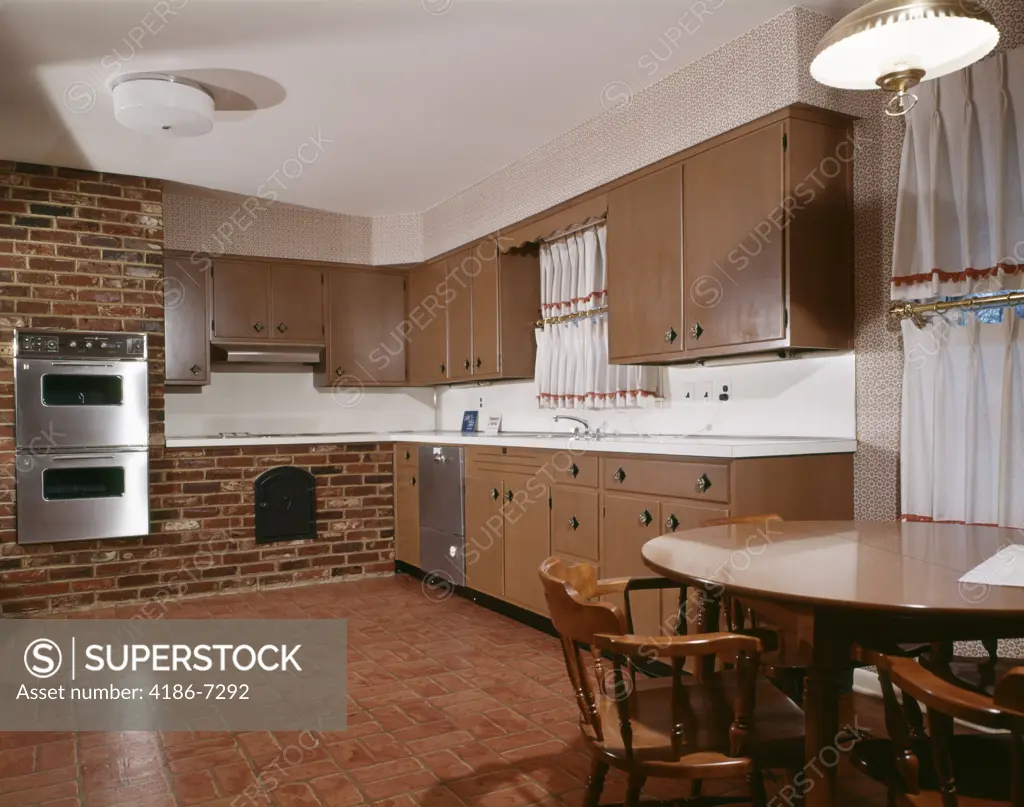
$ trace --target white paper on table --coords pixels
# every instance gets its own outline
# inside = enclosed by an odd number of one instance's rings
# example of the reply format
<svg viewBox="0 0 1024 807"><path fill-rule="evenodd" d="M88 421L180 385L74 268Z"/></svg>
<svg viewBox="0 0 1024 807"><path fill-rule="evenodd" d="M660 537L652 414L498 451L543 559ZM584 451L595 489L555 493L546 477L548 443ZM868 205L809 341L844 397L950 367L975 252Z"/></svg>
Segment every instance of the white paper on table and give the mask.
<svg viewBox="0 0 1024 807"><path fill-rule="evenodd" d="M961 577L959 582L1001 586L1024 587L1024 545L1014 544L1008 544L1000 549L997 553L974 568Z"/></svg>

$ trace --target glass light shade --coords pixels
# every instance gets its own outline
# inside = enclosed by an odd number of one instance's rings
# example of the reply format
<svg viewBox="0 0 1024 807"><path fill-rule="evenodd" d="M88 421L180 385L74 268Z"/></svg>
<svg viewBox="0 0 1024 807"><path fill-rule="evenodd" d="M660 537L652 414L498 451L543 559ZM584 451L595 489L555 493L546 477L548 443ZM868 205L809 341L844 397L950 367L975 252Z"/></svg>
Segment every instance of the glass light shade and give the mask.
<svg viewBox="0 0 1024 807"><path fill-rule="evenodd" d="M989 13L971 0L873 0L844 18L827 33L819 45L810 68L812 76L822 84L843 89L865 90L878 88L882 78L911 71L924 71L923 80L934 79L961 69L981 59L995 48L1000 38L999 31Z"/></svg>

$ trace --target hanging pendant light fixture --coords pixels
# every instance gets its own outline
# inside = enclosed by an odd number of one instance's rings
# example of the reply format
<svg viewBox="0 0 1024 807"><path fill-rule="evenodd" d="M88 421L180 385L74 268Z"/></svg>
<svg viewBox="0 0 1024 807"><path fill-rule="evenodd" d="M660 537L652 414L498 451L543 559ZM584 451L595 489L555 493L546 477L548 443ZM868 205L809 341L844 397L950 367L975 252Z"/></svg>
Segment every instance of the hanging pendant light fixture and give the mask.
<svg viewBox="0 0 1024 807"><path fill-rule="evenodd" d="M811 74L819 83L842 89L869 90L877 87L896 94L885 108L888 115L895 116L905 115L916 104L917 98L909 91L922 82L940 77L961 69L979 60L992 51L998 43L1000 35L992 16L975 0L872 0L839 21L820 41L810 68Z"/></svg>

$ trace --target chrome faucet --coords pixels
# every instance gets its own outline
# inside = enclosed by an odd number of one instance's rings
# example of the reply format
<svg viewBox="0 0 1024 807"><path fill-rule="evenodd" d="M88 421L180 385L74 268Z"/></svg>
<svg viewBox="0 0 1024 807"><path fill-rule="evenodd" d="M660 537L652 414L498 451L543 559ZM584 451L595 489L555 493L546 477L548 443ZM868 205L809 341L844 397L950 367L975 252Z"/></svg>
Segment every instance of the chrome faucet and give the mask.
<svg viewBox="0 0 1024 807"><path fill-rule="evenodd" d="M579 426L574 427L574 436L586 438L600 439L602 435L600 429L592 432L588 421L580 417L568 415L555 415L553 421L558 422L562 420L567 420L577 422Z"/></svg>

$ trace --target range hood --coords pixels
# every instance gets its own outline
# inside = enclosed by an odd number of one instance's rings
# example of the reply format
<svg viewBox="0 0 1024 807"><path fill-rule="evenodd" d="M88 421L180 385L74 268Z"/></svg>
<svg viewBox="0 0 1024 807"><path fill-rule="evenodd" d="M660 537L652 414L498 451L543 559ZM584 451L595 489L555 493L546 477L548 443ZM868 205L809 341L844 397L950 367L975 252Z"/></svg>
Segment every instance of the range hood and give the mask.
<svg viewBox="0 0 1024 807"><path fill-rule="evenodd" d="M323 347L315 345L296 345L265 343L254 343L242 344L213 342L211 346L212 360L216 362L257 364L317 364L321 362Z"/></svg>

